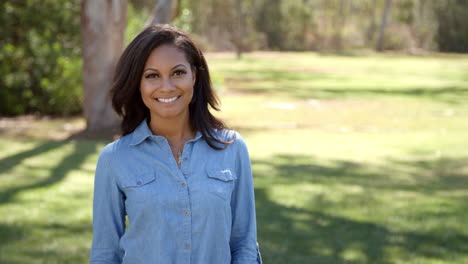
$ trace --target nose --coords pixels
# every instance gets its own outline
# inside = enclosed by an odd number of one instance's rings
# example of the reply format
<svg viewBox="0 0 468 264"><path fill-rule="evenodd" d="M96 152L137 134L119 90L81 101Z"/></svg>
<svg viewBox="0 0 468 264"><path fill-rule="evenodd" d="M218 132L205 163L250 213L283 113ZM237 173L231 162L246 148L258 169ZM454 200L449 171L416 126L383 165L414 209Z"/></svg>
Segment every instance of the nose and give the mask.
<svg viewBox="0 0 468 264"><path fill-rule="evenodd" d="M161 88L159 89L164 90L170 91L173 90L175 88L170 78L163 78Z"/></svg>

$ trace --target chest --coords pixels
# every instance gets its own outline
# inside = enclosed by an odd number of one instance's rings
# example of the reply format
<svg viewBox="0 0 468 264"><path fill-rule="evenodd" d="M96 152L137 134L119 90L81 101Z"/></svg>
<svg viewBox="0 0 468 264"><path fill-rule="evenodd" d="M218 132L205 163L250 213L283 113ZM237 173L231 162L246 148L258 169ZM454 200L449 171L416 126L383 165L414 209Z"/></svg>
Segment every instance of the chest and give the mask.
<svg viewBox="0 0 468 264"><path fill-rule="evenodd" d="M120 161L117 178L120 190L124 195L126 211L129 216L136 216L142 214L165 214L185 212L192 210L201 214L207 214L212 211L229 208L233 191L237 180L237 176L234 170L234 160L227 151L207 150L201 150L193 146L185 148L182 157L181 167L179 168L170 150L154 146L153 149L138 149Z"/></svg>

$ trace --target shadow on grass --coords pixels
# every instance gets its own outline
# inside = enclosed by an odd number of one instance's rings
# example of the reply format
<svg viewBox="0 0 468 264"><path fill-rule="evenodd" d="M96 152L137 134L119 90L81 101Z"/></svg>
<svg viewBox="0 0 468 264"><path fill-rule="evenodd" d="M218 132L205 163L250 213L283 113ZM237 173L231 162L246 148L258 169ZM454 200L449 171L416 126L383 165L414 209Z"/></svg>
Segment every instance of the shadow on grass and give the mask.
<svg viewBox="0 0 468 264"><path fill-rule="evenodd" d="M8 256L5 256L9 254L2 253L6 251L7 250L3 248L12 244L17 241L24 239L27 235L27 231L29 231L21 227L17 226L13 224L11 225L0 224L0 263L20 264L20 262L11 262L11 258L10 260ZM18 254L22 254L19 251Z"/></svg>
<svg viewBox="0 0 468 264"><path fill-rule="evenodd" d="M468 190L468 176L464 170L467 166L468 162L468 157L456 159L448 158L426 159L402 160L388 158L386 164L378 165L371 165L364 163L353 162L344 160L334 160L324 163L313 157L300 155L278 155L269 160L256 160L254 164L267 166L273 168L275 172L272 179L275 183L286 184L295 184L303 182L310 182L328 185L333 184L347 184L358 185L368 190L400 190L413 191L428 194L438 191Z"/></svg>
<svg viewBox="0 0 468 264"><path fill-rule="evenodd" d="M25 232L24 228L16 227L18 226L10 225L0 224L0 232L1 236L0 243L0 249L4 246L14 241L20 240L21 239L25 236Z"/></svg>
<svg viewBox="0 0 468 264"><path fill-rule="evenodd" d="M329 99L352 98L388 98L395 97L418 98L451 104L455 105L465 103L468 97L468 87L445 86L433 88L420 87L402 88L393 87L389 88L365 88L367 89L352 87L325 87L317 86L312 83L305 85L295 85L287 82L276 84L274 88L269 85L264 86L260 85L252 88L250 84L246 87L235 88L235 90L242 93L261 94L269 95L274 94L280 95L285 94L292 96L298 99Z"/></svg>
<svg viewBox="0 0 468 264"><path fill-rule="evenodd" d="M354 89L330 88L318 89L322 93L327 94L331 97L350 96L354 96L358 97L365 96L378 96L382 97L401 96L411 98L422 98L452 104L461 104L465 102L468 97L468 87L463 87L445 86L447 87L428 88L422 87L418 88L394 89L380 89L376 88L364 89Z"/></svg>
<svg viewBox="0 0 468 264"><path fill-rule="evenodd" d="M363 80L353 78L352 75L338 75L332 71L325 71L319 68L315 69L311 68L306 71L290 72L286 71L270 70L259 71L257 70L241 70L226 72L225 84L235 91L240 93L263 94L269 95L274 94L291 96L300 99L308 99L312 98L321 99L337 99L345 97L356 97L360 98L365 97L395 97L422 98L445 103L456 104L464 103L468 98L468 84L429 86L414 86L414 84L393 84L386 82L371 81L363 84ZM330 82L330 85L325 86L315 83L325 81ZM468 77L461 77L458 81L463 81Z"/></svg>
<svg viewBox="0 0 468 264"><path fill-rule="evenodd" d="M383 255L382 251L387 241L389 234L387 229L372 223L360 222L301 208L283 206L270 200L262 189L256 189L257 213L259 236L265 263L277 264L282 263L295 263L299 264L314 263L328 263L332 264L345 263L382 263ZM364 256L360 256L356 261L345 259L345 253L351 249L363 252Z"/></svg>
<svg viewBox="0 0 468 264"><path fill-rule="evenodd" d="M374 263L378 264L393 263L407 259L430 259L444 261L448 263L468 257L468 235L448 224L447 221L466 221L467 204L455 198L441 211L436 208L418 208L418 201L408 201L405 208L396 211L391 207L387 213L375 212L378 217L400 217L399 223L407 221L415 221L420 224L413 230L372 221L372 216L364 215L356 219L340 216L340 210L354 210L358 213L362 207L379 211L386 205L380 198L385 194L395 195L402 191L410 191L432 197L438 192L459 190L468 192L468 175L462 173L459 166L466 166L467 160L440 159L433 162L420 160L412 161L389 160L385 167L381 167L344 161L334 161L321 164L312 157L297 155L279 155L267 160L253 160L255 177L276 185L298 185L311 183L324 189L324 193L298 192L295 196L309 198L308 206L299 208L278 203L279 199L272 199L268 188L256 188L257 213L259 236L265 261L272 264L281 263ZM341 201L330 199L337 185L357 187L364 191L360 193L343 193ZM437 223L430 229L422 227L429 223ZM403 181L401 175L405 178L410 178L415 181ZM267 166L268 170L255 169Z"/></svg>
<svg viewBox="0 0 468 264"><path fill-rule="evenodd" d="M96 148L97 142L89 141L70 141L68 142L65 141L61 142L48 142L30 150L25 151L0 160L0 174L6 172L15 166L20 164L25 159L40 155L44 153L61 147L67 144L73 144L73 150L66 156L62 158L60 162L49 172L49 176L36 182L32 182L26 185L14 186L1 191L0 196L0 204L10 202L16 194L21 192L49 186L59 182L72 170L79 168L88 156L96 152Z"/></svg>
<svg viewBox="0 0 468 264"><path fill-rule="evenodd" d="M10 244L16 241L26 239L31 246L23 248L17 247L10 247L8 254L0 254L0 263L16 264L33 263L87 263L88 259L88 243L75 243L80 239L87 238L90 242L91 236L90 223L84 223L62 224L54 223L52 224L36 224L32 226L15 227L10 225L0 225L0 231L2 235L0 242L0 252ZM48 237L31 237L35 230L39 230L43 234L48 234ZM66 248L58 241L67 241L74 246ZM76 241L74 243L69 241Z"/></svg>
<svg viewBox="0 0 468 264"><path fill-rule="evenodd" d="M0 160L0 175L6 172L12 168L20 164L24 160L32 157L37 156L60 147L68 142L58 142L52 141L54 142L45 142L28 150L7 157Z"/></svg>
<svg viewBox="0 0 468 264"><path fill-rule="evenodd" d="M309 183L321 185L328 191L333 191L335 185L359 186L365 192L356 194L345 194L345 198L338 202L328 199L327 194L297 193L298 197L304 197L309 201L306 207L288 206L273 198L268 186L255 189L256 195L259 241L265 262L270 264L289 263L311 263L338 264L342 263L385 264L408 258L428 258L450 262L461 257L467 258L468 246L468 235L448 225L444 226L445 219L455 219L466 220L467 205L463 199L442 213L420 210L413 214L422 221L437 221L437 226L433 228L417 228L411 231L372 221L364 217L357 219L340 216L338 209L349 207L356 210L371 203L376 207L380 206L378 198L383 192L409 191L429 195L435 195L441 191L468 191L468 178L464 169L468 163L466 159L408 160L396 160L388 159L388 163L382 166L338 160L327 162L321 162L313 156L289 155L279 155L266 160L253 160L255 176L260 180L266 180L273 185L297 185ZM23 159L31 158L67 144L73 144L73 150L59 161L47 178L25 185L3 190L0 196L0 205L12 202L15 195L21 192L52 185L63 180L66 174L72 170L78 169L88 156L96 152L97 142L72 141L67 142L44 144L35 149L8 157L0 161L2 173L21 163ZM0 224L0 252L9 244L21 240L30 239L34 230L41 229L60 240L69 237L81 237L91 231L88 223L77 223L63 224L54 223L46 225L36 224L25 229L12 225ZM87 252L70 253L70 250L57 249L44 251L38 246L19 250L25 258L40 258L55 263L82 263L86 260ZM269 167L268 173L257 168L261 167ZM7 263L23 263L11 261ZM409 206L408 210L416 209Z"/></svg>

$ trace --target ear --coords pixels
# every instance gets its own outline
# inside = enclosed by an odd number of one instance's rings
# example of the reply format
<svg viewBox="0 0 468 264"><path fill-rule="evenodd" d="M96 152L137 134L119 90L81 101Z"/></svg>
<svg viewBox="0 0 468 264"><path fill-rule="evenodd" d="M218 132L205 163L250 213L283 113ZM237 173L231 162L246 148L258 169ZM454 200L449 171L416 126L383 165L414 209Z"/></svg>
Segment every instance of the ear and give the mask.
<svg viewBox="0 0 468 264"><path fill-rule="evenodd" d="M194 86L196 81L196 69L194 68L192 68L192 86Z"/></svg>

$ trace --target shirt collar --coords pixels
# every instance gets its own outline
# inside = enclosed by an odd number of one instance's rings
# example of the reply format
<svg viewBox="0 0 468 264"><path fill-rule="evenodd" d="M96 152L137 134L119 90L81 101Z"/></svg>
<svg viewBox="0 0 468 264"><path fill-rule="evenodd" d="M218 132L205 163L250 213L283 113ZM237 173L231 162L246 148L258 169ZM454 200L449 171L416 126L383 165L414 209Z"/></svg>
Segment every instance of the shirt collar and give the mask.
<svg viewBox="0 0 468 264"><path fill-rule="evenodd" d="M130 144L131 146L137 145L144 141L145 139L153 135L147 124L147 119L144 119L132 133L132 136Z"/></svg>
<svg viewBox="0 0 468 264"><path fill-rule="evenodd" d="M148 137L152 137L158 140L162 140L166 138L165 137L156 135L154 135L148 126L147 119L144 119L132 133L132 137L130 143L131 146L135 146L141 143L147 139ZM197 131L195 137L187 142L196 141L202 137L201 131Z"/></svg>

